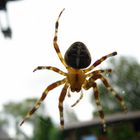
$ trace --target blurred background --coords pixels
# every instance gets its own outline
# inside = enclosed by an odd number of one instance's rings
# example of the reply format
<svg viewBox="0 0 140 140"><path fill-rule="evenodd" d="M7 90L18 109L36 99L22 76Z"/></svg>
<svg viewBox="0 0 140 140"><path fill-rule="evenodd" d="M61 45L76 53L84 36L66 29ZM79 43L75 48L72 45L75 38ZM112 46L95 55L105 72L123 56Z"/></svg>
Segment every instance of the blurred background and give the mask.
<svg viewBox="0 0 140 140"><path fill-rule="evenodd" d="M140 0L120 0L116 1L108 0L104 1L88 0L50 0L0 0L0 66L1 64L0 72L0 140L140 140L140 63L140 57L139 53L140 41ZM75 93L71 93L71 98L66 97L64 104L64 109L65 129L61 131L59 122L58 99L63 86L61 86L51 91L46 98L42 105L32 117L20 127L19 125L22 119L33 106L35 102L41 95L45 88L52 83L64 77L51 71L44 70L33 73L32 70L38 66L54 66L66 72L66 70L60 61L53 47L53 41L55 26L55 22L62 8L66 8L60 19L60 23L58 35L58 41L60 49L63 55L70 45L76 41L82 41L87 45L92 57L92 63L103 56L114 51L118 51L118 55L109 59L96 68L99 69L113 68L113 73L104 75L119 94L124 97L128 108L128 114L124 113L116 99L110 95L100 81L97 81L100 93L100 96L107 122L107 133L102 132L102 127L95 102L92 89L84 92L84 98L74 107L69 107L81 96Z"/></svg>

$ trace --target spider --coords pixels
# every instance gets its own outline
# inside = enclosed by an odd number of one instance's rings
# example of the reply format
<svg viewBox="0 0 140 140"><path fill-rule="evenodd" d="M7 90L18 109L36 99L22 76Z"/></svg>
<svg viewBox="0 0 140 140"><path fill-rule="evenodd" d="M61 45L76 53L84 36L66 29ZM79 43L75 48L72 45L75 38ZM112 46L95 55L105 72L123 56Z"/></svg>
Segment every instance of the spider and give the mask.
<svg viewBox="0 0 140 140"><path fill-rule="evenodd" d="M64 10L64 8L60 13L57 20L56 19L55 28L55 33L53 41L53 45L56 52L60 60L67 70L67 73L55 67L49 66L39 66L35 69L32 71L34 72L38 70L46 69L51 70L64 76L65 76L65 78L51 84L45 89L40 98L32 109L33 110L29 111L23 120L20 125L22 125L25 121L25 120L29 119L32 115L40 106L48 94L48 92L61 85L64 84L64 85L59 97L59 105L58 105L60 117L60 123L62 130L64 127L63 106L63 102L65 98L66 94L70 97L70 93L68 89L70 89L72 93L73 92L79 92L83 90L81 89L87 90L91 88L93 89L94 93L95 100L101 120L104 130L106 129L106 123L104 117L104 113L100 101L98 88L96 82L97 79L100 79L108 90L112 93L112 95L116 97L120 103L123 109L126 111L127 109L123 98L115 92L115 91L110 85L106 78L101 74L105 73L109 73L113 71L110 69L100 70L96 70L92 71L93 69L107 59L108 58L117 55L117 51L109 54L102 57L96 61L90 66L91 62L91 57L89 52L87 48L84 43L80 42L76 42L71 45L68 49L63 57L59 48L57 41L58 28L59 24L59 19ZM81 92L81 96L80 97L72 106L72 107L76 105L82 98L83 96L83 92Z"/></svg>

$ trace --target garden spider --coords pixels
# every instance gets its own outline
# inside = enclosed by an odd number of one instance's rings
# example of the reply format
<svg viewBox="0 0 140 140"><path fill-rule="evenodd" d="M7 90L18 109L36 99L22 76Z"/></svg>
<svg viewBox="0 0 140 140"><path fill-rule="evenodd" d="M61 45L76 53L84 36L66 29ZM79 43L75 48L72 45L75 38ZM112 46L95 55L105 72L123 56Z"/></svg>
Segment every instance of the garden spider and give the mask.
<svg viewBox="0 0 140 140"><path fill-rule="evenodd" d="M64 10L64 8L60 13L57 20L55 24L55 33L53 41L53 44L56 52L59 58L62 63L66 68L68 72L67 73L62 71L55 67L49 66L39 66L33 71L45 69L51 70L65 76L65 78L56 82L55 82L47 87L43 93L41 97L36 103L34 107L33 107L31 111L29 111L23 120L20 125L22 125L25 121L26 120L31 117L31 116L40 106L46 97L49 91L63 84L64 84L64 86L59 97L59 106L58 104L60 115L60 122L61 128L64 128L63 107L63 102L67 93L69 97L70 96L70 92L67 92L69 88L72 92L79 92L83 89L87 90L91 88L93 88L94 92L95 101L97 105L100 118L103 125L104 131L106 127L105 119L104 118L104 114L101 103L100 104L99 94L96 82L97 79L100 79L108 90L116 97L125 111L127 110L126 107L125 103L122 97L117 94L114 90L109 84L107 80L103 77L102 73L110 72L112 71L111 69L101 70L97 70L90 72L92 70L97 66L103 62L105 60L110 57L117 55L117 51L104 56L95 62L89 67L88 66L90 65L91 61L91 57L89 52L86 46L81 42L76 42L72 44L66 52L64 58L63 58L58 45L57 42L57 38L59 22L59 18ZM82 93L80 97L72 106L72 107L76 105L81 99L82 99L83 95Z"/></svg>

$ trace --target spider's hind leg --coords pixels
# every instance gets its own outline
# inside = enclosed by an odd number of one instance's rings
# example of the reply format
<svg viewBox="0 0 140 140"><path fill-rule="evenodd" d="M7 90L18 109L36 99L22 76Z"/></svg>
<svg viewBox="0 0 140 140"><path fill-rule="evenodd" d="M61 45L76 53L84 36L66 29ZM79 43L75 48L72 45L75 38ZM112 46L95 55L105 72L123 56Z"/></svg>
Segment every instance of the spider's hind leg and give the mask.
<svg viewBox="0 0 140 140"><path fill-rule="evenodd" d="M101 121L103 125L103 130L105 133L106 129L106 124L103 110L99 97L99 93L98 90L97 85L94 81L93 84L94 95L95 101L98 108L99 115L101 119Z"/></svg>
<svg viewBox="0 0 140 140"><path fill-rule="evenodd" d="M95 82L96 78L95 80L93 79L91 80L89 80L85 83L84 88L86 90L87 90L92 87L94 91L94 96L95 100L98 110L99 115L101 119L101 122L103 126L103 131L106 132L106 123L103 109L100 101L98 88L96 83Z"/></svg>
<svg viewBox="0 0 140 140"><path fill-rule="evenodd" d="M125 103L123 97L122 97L118 94L116 92L111 86L108 82L106 78L104 78L100 73L99 78L100 80L101 78L101 80L107 89L111 92L113 96L117 98L117 99L120 103L124 111L127 112L127 108Z"/></svg>

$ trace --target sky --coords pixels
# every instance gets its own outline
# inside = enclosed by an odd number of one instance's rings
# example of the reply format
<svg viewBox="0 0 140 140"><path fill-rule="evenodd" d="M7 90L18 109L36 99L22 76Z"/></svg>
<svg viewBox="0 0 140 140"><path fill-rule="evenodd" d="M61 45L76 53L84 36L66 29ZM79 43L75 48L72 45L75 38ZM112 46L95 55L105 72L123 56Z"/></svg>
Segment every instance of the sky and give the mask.
<svg viewBox="0 0 140 140"><path fill-rule="evenodd" d="M140 62L139 48L140 46L140 0L74 0L23 0L18 2L9 2L7 6L8 10L10 24L13 31L13 35L12 39L5 39L0 32L0 63L1 67L0 72L0 108L2 108L2 104L12 101L22 101L23 99L36 97L39 98L46 87L53 82L62 79L63 77L56 73L46 70L33 73L33 69L42 65L57 67L66 72L65 68L61 63L53 47L54 28L55 22L61 10L65 7L65 10L60 19L60 23L58 37L58 43L63 56L71 44L76 41L81 41L85 43L91 54L93 62L103 56L114 51L118 52L117 58L121 56L131 56L136 58ZM62 86L50 92L45 100L45 103L47 107L47 113L54 119L56 123L59 123L58 100ZM86 120L91 119L93 109L90 104L89 97L91 94L91 89L89 92L85 91L84 97L80 103L72 110L76 112L80 120ZM73 93L71 98L66 98L65 105L70 106L79 96L79 94Z"/></svg>

